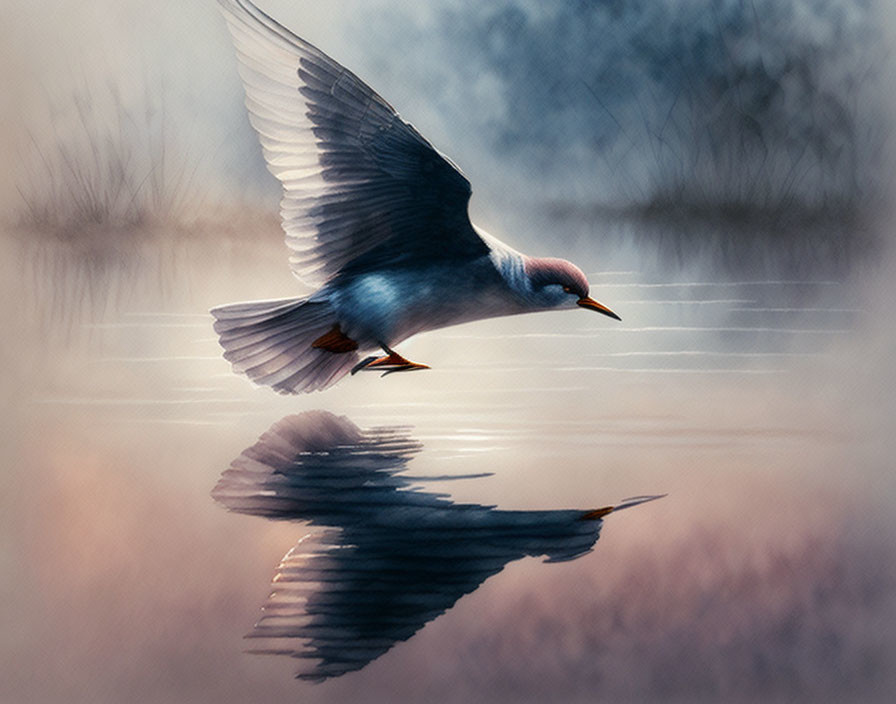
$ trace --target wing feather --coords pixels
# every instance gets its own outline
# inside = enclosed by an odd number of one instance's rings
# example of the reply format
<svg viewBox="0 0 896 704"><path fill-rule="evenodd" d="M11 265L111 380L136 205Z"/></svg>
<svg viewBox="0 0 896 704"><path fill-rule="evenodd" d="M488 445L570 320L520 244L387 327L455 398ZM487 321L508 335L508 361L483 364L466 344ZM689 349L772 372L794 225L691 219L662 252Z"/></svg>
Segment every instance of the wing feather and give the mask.
<svg viewBox="0 0 896 704"><path fill-rule="evenodd" d="M281 217L294 273L310 285L321 285L338 274L363 271L391 262L404 264L441 258L470 259L489 253L488 247L471 227L467 211L471 188L466 178L383 99L354 74L276 22L248 0L219 0L235 45L251 123L258 134L268 168L282 183Z"/></svg>

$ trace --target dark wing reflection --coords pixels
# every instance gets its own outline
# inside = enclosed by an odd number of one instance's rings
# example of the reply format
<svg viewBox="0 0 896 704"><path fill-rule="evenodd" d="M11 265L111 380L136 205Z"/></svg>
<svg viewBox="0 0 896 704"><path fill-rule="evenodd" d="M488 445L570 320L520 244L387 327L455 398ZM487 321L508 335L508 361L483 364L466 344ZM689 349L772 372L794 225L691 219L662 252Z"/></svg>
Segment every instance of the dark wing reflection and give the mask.
<svg viewBox="0 0 896 704"><path fill-rule="evenodd" d="M399 474L421 447L404 428L360 429L348 420L319 410L283 418L232 463L213 491L213 497L231 510L278 519L300 520L328 528L307 534L280 562L262 617L247 637L265 640L251 652L283 654L310 661L296 675L302 679L321 680L362 668L400 641L405 640L511 561L528 556L546 556L549 561L570 560L589 552L598 538L604 514L653 498L636 498L616 507L596 510L502 511L490 506L453 503L443 495L426 492L412 486L421 479Z"/></svg>

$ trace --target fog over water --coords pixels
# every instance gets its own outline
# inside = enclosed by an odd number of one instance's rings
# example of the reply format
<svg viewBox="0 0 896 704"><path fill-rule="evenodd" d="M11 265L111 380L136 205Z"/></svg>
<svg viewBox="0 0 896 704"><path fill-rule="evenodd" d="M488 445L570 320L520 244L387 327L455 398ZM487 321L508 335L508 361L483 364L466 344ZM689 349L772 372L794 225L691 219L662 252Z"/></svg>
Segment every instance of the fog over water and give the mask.
<svg viewBox="0 0 896 704"><path fill-rule="evenodd" d="M548 11L539 3L290 3L271 0L264 8L357 72L461 166L474 185L473 218L523 252L568 257L589 274L593 296L622 315L623 323L579 311L490 320L420 335L399 350L433 369L388 377L361 373L320 394L286 398L252 386L221 358L207 309L223 302L297 295L276 217L277 184L267 175L245 114L230 43L214 3L13 3L0 37L11 100L3 102L0 257L4 338L0 437L8 457L0 476L0 700L14 702L347 701L889 701L896 661L894 545L894 334L891 317L896 265L887 210L889 108L882 97L890 30L875 3L774 3L722 3L714 16L703 3L571 3ZM317 685L292 679L297 663L287 657L244 653L279 561L311 527L227 512L209 496L224 471L267 430L287 416L317 409L345 417L360 429L402 425L419 448L403 472L420 492L445 493L444 501L515 511L590 510L641 494L668 494L664 499L607 516L592 553L555 565L524 556L364 668ZM684 108L712 100L717 112L705 122ZM559 89L526 81L537 70L558 78ZM748 131L725 116L750 114ZM660 140L658 115L672 115Z"/></svg>

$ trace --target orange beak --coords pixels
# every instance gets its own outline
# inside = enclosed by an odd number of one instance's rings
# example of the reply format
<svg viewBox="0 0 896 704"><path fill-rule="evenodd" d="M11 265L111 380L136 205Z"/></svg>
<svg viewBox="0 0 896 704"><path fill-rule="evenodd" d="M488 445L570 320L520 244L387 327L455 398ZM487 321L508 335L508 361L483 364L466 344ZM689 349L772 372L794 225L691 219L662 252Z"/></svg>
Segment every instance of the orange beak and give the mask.
<svg viewBox="0 0 896 704"><path fill-rule="evenodd" d="M584 297L577 300L577 305L587 309L594 310L617 320L621 321L621 318L609 308L589 297Z"/></svg>

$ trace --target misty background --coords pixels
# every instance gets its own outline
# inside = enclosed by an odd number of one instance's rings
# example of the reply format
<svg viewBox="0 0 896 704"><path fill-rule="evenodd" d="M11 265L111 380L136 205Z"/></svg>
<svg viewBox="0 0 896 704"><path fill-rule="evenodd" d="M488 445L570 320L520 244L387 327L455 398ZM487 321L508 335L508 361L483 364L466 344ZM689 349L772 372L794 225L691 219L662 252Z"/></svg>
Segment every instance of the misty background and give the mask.
<svg viewBox="0 0 896 704"><path fill-rule="evenodd" d="M890 140L886 8L871 2L684 1L669 3L574 2L553 4L514 2L338 3L329 7L273 1L268 10L364 77L466 172L474 185L473 213L488 222L505 223L507 212L518 213L507 230L529 238L570 234L588 240L634 217L647 222L648 239L686 244L684 255L697 250L725 251L725 263L756 259L726 252L732 242L758 240L778 246L786 266L840 265L873 246L873 222L890 184L887 162ZM180 221L196 218L196 202L207 205L204 217L264 202L269 213L280 188L267 174L240 104L243 99L226 35L215 20L214 3L47 3L12 4L3 45L11 81L3 116L8 152L19 166L4 173L7 209L23 220L65 228L74 218L66 210L85 188L70 189L65 180L116 182L122 193L100 195L112 212L81 212L88 220L134 220L138 212Z"/></svg>
<svg viewBox="0 0 896 704"><path fill-rule="evenodd" d="M491 2L263 2L262 8L358 74L463 170L473 184L473 220L523 252L571 258L590 275L593 296L620 312L625 323L615 328L581 316L540 315L477 323L410 339L404 352L435 367L428 373L350 379L325 394L287 399L253 388L222 361L206 311L218 303L297 294L278 223L279 184L267 172L248 120L229 36L213 2L63 2L10 0L0 30L4 99L0 105L0 234L4 336L0 435L8 458L0 475L0 698L10 701L341 701L362 694L371 700L766 701L888 701L894 662L893 388L892 114L894 23L886 3L865 1ZM608 518L594 553L564 565L517 561L368 668L316 687L293 681L290 661L241 653L278 561L304 529L226 513L208 497L221 473L279 417L320 407L361 425L410 424L423 445L414 476L493 473L491 478L450 482L450 499L511 509L597 508L636 494L670 493L664 500Z"/></svg>

